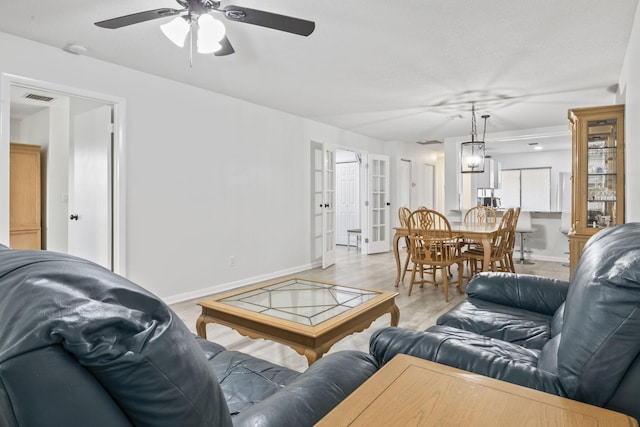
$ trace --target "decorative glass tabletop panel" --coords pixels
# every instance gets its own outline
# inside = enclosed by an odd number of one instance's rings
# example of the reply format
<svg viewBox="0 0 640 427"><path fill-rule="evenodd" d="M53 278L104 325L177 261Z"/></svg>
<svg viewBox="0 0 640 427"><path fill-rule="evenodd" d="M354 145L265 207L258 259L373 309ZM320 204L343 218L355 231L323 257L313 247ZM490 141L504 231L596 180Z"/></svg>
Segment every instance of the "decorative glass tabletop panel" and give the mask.
<svg viewBox="0 0 640 427"><path fill-rule="evenodd" d="M382 292L347 287L300 279L292 279L283 282L256 289L219 300L219 302L247 310L272 316L310 326L315 326L344 312L379 296Z"/></svg>

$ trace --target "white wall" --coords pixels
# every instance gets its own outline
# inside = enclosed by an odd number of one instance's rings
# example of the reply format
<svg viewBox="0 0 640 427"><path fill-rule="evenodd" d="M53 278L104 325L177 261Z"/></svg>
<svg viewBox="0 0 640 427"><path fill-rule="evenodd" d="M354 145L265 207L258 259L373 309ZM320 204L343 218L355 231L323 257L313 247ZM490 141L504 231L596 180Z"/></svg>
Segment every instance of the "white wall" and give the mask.
<svg viewBox="0 0 640 427"><path fill-rule="evenodd" d="M12 119L10 122L10 142L19 142L21 138L20 133L20 120L16 119Z"/></svg>
<svg viewBox="0 0 640 427"><path fill-rule="evenodd" d="M0 72L126 99L127 107L125 144L127 185L126 214L127 229L126 248L127 277L169 301L194 297L279 274L288 274L310 266L310 184L309 149L311 139L373 153L383 153L384 142L274 110L190 86L66 52L0 32ZM0 206L8 206L8 174L0 173ZM0 141L0 171L8 170L8 147ZM8 214L0 211L0 236L8 237ZM1 108L6 108L8 96L3 91ZM229 256L236 256L236 266L229 266Z"/></svg>
<svg viewBox="0 0 640 427"><path fill-rule="evenodd" d="M619 82L618 103L625 103L625 109L625 222L640 222L640 169L638 161L640 157L640 38L640 6L636 10L634 22Z"/></svg>
<svg viewBox="0 0 640 427"><path fill-rule="evenodd" d="M49 109L43 109L25 118L19 122L20 127L19 140L11 141L27 144L38 145L45 149L48 147L49 139Z"/></svg>
<svg viewBox="0 0 640 427"><path fill-rule="evenodd" d="M396 178L399 167L399 163L402 159L411 160L411 174L412 180L415 185L411 187L411 209L416 209L418 205L419 196L424 190L425 183L420 181L419 177L422 175L421 168L423 164L429 164L435 167L434 185L435 189L434 198L435 209L439 211L442 207L440 204L442 189L439 172L438 154L431 149L422 145L414 143L395 142L387 142L387 149L391 159L391 178L390 185L392 190L391 199L391 213L393 226L398 226L399 222L397 213L400 205L398 196L400 192L399 186L400 184Z"/></svg>

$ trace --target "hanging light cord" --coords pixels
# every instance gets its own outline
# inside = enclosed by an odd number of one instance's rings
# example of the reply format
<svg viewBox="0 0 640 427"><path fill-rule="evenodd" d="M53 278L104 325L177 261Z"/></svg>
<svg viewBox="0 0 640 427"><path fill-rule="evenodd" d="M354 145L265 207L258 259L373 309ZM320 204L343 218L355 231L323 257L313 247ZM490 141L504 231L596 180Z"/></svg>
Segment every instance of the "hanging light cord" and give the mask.
<svg viewBox="0 0 640 427"><path fill-rule="evenodd" d="M475 104L472 103L472 118L471 137L471 141L474 142L477 137L476 119L475 112Z"/></svg>
<svg viewBox="0 0 640 427"><path fill-rule="evenodd" d="M482 141L485 142L486 128L487 119L491 116L489 115L483 115L481 116L484 120L483 130L483 134Z"/></svg>
<svg viewBox="0 0 640 427"><path fill-rule="evenodd" d="M471 139L472 143L476 140L477 136L477 129L475 111L475 105L476 104L472 103L472 120ZM486 131L486 127L487 119L491 116L486 114L481 116L484 120L483 131L481 142L485 142Z"/></svg>

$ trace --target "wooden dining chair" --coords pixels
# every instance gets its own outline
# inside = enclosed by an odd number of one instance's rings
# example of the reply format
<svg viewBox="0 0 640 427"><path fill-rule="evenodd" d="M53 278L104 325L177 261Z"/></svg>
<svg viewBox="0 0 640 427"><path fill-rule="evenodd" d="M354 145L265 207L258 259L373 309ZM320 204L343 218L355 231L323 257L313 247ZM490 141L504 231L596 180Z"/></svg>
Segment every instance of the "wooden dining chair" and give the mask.
<svg viewBox="0 0 640 427"><path fill-rule="evenodd" d="M497 218L495 210L491 207L487 206L475 206L468 210L465 214L463 221L466 224L494 224L497 222Z"/></svg>
<svg viewBox="0 0 640 427"><path fill-rule="evenodd" d="M479 205L471 208L465 214L463 218L463 223L466 225L489 224L496 224L497 220L496 212L492 207ZM463 242L463 250L476 249L483 250L482 244L473 240L465 239ZM472 259L468 258L465 258L469 267L470 275L465 277L469 279L474 275L474 269L471 265Z"/></svg>
<svg viewBox="0 0 640 427"><path fill-rule="evenodd" d="M407 228L408 226L408 220L411 213L410 209L406 207L400 207L398 211L398 215L400 226ZM403 266L401 276L401 281L405 281L404 280L410 259L410 243L408 237L404 237L405 245L407 250L407 254Z"/></svg>
<svg viewBox="0 0 640 427"><path fill-rule="evenodd" d="M453 235L449 222L445 216L436 211L425 209L420 209L411 213L408 223L411 260L414 264L409 286L408 295L411 295L414 284L419 284L421 288L425 283L439 284L436 280L436 271L441 269L445 299L448 303L449 287L449 268L454 264L458 264L458 279L457 288L460 293L464 292L462 288L462 275L463 259L460 252L461 237ZM432 280L428 280L424 274L428 272L432 273ZM416 273L420 273L420 277L416 279Z"/></svg>
<svg viewBox="0 0 640 427"><path fill-rule="evenodd" d="M510 240L513 215L514 215L514 209L510 207L503 215L497 231L494 236L491 242L491 254L490 252L488 271L511 271L505 254ZM469 261L473 276L479 271L483 271L484 251L482 247L472 247L463 253L464 258Z"/></svg>
<svg viewBox="0 0 640 427"><path fill-rule="evenodd" d="M510 272L515 273L515 265L513 259L513 253L514 251L517 233L516 230L521 208L517 207L518 208L514 208L514 212L511 221L507 246L504 253L505 261L507 265Z"/></svg>

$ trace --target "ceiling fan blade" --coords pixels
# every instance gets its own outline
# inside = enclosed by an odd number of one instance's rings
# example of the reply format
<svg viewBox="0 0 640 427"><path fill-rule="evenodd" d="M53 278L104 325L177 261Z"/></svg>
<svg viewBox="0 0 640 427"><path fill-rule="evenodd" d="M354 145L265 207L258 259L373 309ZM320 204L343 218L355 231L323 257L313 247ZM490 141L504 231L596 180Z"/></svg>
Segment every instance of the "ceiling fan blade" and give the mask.
<svg viewBox="0 0 640 427"><path fill-rule="evenodd" d="M269 28L287 32L304 36L310 35L315 29L315 24L314 22L283 15L276 14L264 11L231 5L223 9L225 17L232 21L248 23Z"/></svg>
<svg viewBox="0 0 640 427"><path fill-rule="evenodd" d="M224 56L229 55L234 53L235 51L231 44L226 36L224 36L222 40L218 42L222 45L222 48L215 52L214 55L217 56Z"/></svg>
<svg viewBox="0 0 640 427"><path fill-rule="evenodd" d="M161 8L132 14L119 17L98 22L95 23L97 26L110 29L114 29L151 20L165 17L177 15L185 10L179 10L167 8Z"/></svg>

